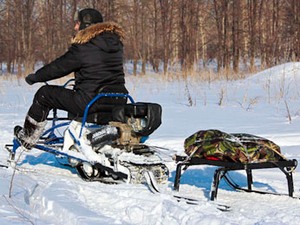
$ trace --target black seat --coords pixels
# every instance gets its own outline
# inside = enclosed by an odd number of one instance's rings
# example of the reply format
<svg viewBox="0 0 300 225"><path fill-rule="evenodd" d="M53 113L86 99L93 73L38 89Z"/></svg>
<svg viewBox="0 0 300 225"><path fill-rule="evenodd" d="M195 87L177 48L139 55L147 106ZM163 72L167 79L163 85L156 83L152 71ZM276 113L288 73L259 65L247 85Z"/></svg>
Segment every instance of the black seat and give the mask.
<svg viewBox="0 0 300 225"><path fill-rule="evenodd" d="M107 125L113 118L112 113L114 108L118 106L124 106L127 102L127 98L111 97L104 97L100 99L92 106L91 107L89 111L92 112L88 114L86 122L90 123L94 123L100 125ZM79 116L76 116L70 113L69 112L68 117L71 120L75 120L81 122L83 117Z"/></svg>
<svg viewBox="0 0 300 225"><path fill-rule="evenodd" d="M117 97L102 97L97 100L89 109L88 117L87 118L86 122L90 123L94 123L100 125L107 125L109 121L113 120L112 119L112 111L114 107L121 105L125 105L127 102L127 98ZM107 85L100 88L98 94L104 93L122 93L127 94L128 92L126 88L123 84L115 84L113 85ZM76 116L69 113L68 116L69 119L78 121L82 121L82 116Z"/></svg>

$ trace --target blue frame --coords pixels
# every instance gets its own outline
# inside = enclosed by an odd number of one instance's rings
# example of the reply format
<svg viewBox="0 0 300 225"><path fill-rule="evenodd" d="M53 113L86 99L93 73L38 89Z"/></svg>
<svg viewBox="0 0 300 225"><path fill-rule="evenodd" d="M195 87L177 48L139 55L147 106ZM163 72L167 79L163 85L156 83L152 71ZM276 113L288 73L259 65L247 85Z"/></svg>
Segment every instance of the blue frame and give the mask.
<svg viewBox="0 0 300 225"><path fill-rule="evenodd" d="M93 99L89 102L85 109L84 114L82 120L82 126L80 131L79 138L81 137L83 128L86 122L88 114L88 112L91 106L98 100L104 97L118 98L117 97L127 98L129 99L131 103L135 103L133 99L129 94L111 93L100 93Z"/></svg>

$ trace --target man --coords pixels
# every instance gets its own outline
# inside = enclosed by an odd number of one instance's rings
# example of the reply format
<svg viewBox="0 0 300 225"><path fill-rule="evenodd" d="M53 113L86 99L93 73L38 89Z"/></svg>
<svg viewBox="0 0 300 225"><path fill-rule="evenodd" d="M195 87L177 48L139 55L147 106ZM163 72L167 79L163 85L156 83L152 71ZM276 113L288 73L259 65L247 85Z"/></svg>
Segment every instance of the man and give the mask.
<svg viewBox="0 0 300 225"><path fill-rule="evenodd" d="M94 9L89 8L79 11L74 18L76 23L74 29L78 32L72 40L72 44L65 54L38 70L33 74L29 74L25 79L27 83L31 85L38 82L44 82L63 77L73 72L75 75L75 85L73 90L59 86L51 85L42 86L37 92L34 97L33 102L26 116L23 128L17 125L14 131L17 138L26 149L31 149L36 143L43 131L46 124L46 119L50 110L55 108L67 111L75 117L82 116L86 105L100 92L128 93L125 87L125 81L123 69L123 47L122 40L124 37L124 32L121 27L114 23L110 22L104 22L101 13ZM102 107L101 102L96 102L90 110L90 113L97 112ZM126 104L126 99L117 99L115 103ZM111 100L107 103L112 103Z"/></svg>

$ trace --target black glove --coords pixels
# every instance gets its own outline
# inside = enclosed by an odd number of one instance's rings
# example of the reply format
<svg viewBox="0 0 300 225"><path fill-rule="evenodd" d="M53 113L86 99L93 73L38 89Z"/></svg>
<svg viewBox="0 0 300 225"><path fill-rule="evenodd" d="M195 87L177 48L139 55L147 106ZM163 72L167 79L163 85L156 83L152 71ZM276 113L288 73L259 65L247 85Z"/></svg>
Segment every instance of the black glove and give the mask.
<svg viewBox="0 0 300 225"><path fill-rule="evenodd" d="M35 76L37 75L33 74L30 74L25 77L25 81L30 85L32 85L38 81L35 80Z"/></svg>

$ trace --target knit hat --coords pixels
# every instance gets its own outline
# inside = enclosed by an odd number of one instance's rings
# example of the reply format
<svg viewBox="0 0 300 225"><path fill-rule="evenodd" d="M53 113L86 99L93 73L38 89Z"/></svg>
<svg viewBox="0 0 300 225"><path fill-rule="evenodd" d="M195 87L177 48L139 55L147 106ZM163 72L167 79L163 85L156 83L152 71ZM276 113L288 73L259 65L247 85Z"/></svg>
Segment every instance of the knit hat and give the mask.
<svg viewBox="0 0 300 225"><path fill-rule="evenodd" d="M96 23L100 23L103 22L103 18L101 14L98 10L91 8L87 8L76 12L75 17L74 15L74 20L80 22L80 25L79 30L85 29L87 27L91 25Z"/></svg>

